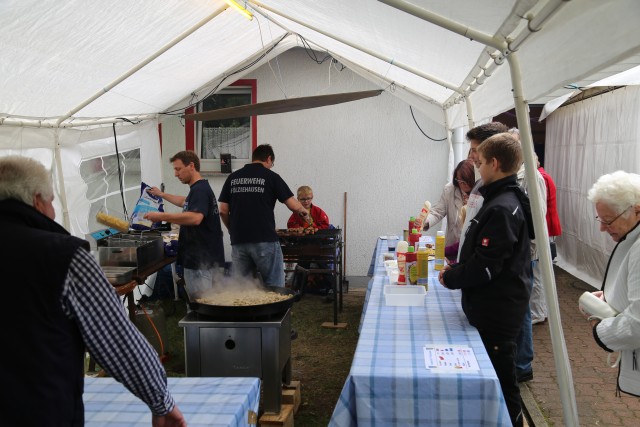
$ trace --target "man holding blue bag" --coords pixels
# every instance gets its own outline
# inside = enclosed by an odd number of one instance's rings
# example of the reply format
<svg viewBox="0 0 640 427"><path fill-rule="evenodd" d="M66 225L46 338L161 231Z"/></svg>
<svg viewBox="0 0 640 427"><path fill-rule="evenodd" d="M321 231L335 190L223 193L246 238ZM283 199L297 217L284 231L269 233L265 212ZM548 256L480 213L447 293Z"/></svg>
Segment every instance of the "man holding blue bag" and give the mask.
<svg viewBox="0 0 640 427"><path fill-rule="evenodd" d="M200 175L200 160L194 151L181 151L174 155L170 160L173 166L175 176L184 184L189 185L190 191L186 197L165 193L156 187L147 190L150 194L160 197L177 206L182 207L183 211L179 213L151 212L145 214L144 218L156 222L164 221L180 225L177 262L184 267L184 279L187 292L191 298L201 291L212 287L215 273L222 275L225 261L224 256L223 237L217 201L209 182Z"/></svg>

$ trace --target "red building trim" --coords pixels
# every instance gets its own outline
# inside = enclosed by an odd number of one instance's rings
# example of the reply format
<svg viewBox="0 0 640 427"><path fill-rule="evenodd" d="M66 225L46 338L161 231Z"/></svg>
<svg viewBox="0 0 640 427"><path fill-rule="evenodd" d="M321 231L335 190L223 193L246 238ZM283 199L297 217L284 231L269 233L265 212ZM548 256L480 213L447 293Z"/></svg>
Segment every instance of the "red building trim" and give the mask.
<svg viewBox="0 0 640 427"><path fill-rule="evenodd" d="M189 120L185 120L185 149L195 151L195 121ZM185 109L185 114L193 114L195 111L195 107L192 106Z"/></svg>

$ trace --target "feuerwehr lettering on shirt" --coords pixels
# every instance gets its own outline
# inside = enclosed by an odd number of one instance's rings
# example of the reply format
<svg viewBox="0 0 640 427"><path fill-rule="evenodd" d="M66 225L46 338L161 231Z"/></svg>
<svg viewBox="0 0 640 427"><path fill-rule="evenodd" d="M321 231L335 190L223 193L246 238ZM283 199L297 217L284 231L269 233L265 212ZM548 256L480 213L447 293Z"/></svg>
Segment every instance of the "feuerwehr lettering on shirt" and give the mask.
<svg viewBox="0 0 640 427"><path fill-rule="evenodd" d="M265 178L237 178L231 180L230 184L231 188L230 191L232 193L264 193Z"/></svg>

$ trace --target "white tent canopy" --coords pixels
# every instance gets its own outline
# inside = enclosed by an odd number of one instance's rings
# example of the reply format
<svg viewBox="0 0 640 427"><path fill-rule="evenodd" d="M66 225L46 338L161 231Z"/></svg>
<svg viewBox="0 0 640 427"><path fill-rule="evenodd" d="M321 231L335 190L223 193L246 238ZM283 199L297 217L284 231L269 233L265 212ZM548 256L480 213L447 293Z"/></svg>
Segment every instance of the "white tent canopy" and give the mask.
<svg viewBox="0 0 640 427"><path fill-rule="evenodd" d="M69 121L90 118L155 114L179 103L192 101L191 93L203 93L289 33L280 46L280 50L302 44L295 32L314 46L348 62L383 88L394 82L396 87L422 98L422 108L441 122L443 105L453 105L449 112L449 128L468 124L463 94L471 98L474 121L484 120L513 107L509 69L503 62L504 53L471 39L476 33L504 41L526 38L518 47L524 93L531 102L565 85L570 84L639 52L640 27L620 17L640 16L640 5L634 0L602 1L598 0L550 1L479 0L456 2L426 1L414 2L422 9L456 23L471 35L464 37L377 1L301 0L295 2L279 0L251 1L247 5L257 13L250 22L220 1L112 1L107 7L100 1L14 1L3 1L0 19L0 70L4 82L0 99L0 118L58 119L64 116L107 88L111 90L73 114ZM544 23L544 30L531 34L523 17L545 8L558 11ZM200 23L201 27L114 87L109 86ZM242 72L222 83L221 88L242 76Z"/></svg>
<svg viewBox="0 0 640 427"><path fill-rule="evenodd" d="M640 16L640 3L636 0L468 0L464 1L416 0L412 3L396 0L296 0L248 0L243 3L255 16L249 22L221 0L114 1L78 0L56 1L8 0L1 3L0 24L0 154L18 152L40 158L56 170L66 227L74 229L69 214L83 192L78 190L76 168L81 160L100 155L101 146L109 146L108 129L95 126L116 121L124 136L131 125L120 125L122 116L131 120L154 120L169 109L183 108L242 77L246 73L292 47L307 45L326 52L372 83L373 88L385 88L449 130L481 122L515 106L523 143L529 182L534 179L533 151L526 105L555 95L567 85L604 73L600 79L638 65L640 28L632 17ZM556 361L563 392L566 425L577 424L568 358L564 355L549 250L542 252L543 274L548 291ZM143 130L156 147L147 152L142 138L121 137L124 144L143 148L141 178L146 180L158 170L148 166L158 162L158 137L145 126ZM548 247L536 186L531 186L534 203L534 220L541 247ZM299 94L283 91L283 97L294 97ZM79 127L75 133L64 127Z"/></svg>

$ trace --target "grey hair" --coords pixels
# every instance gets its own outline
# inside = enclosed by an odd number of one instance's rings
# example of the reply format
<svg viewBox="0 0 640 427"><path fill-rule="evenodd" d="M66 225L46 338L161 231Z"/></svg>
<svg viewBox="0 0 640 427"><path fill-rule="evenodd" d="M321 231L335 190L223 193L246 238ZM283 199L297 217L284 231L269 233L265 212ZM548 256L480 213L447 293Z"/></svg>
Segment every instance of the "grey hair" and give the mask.
<svg viewBox="0 0 640 427"><path fill-rule="evenodd" d="M588 199L595 204L599 202L608 206L617 212L621 213L630 207L640 205L640 175L619 170L610 174L606 174L600 177L588 192Z"/></svg>
<svg viewBox="0 0 640 427"><path fill-rule="evenodd" d="M11 199L15 199L21 201L30 206L33 206L34 196L40 194L44 200L51 200L53 197L53 190L52 183L49 171L39 162L31 158L14 155L9 156L0 157L0 200Z"/></svg>

